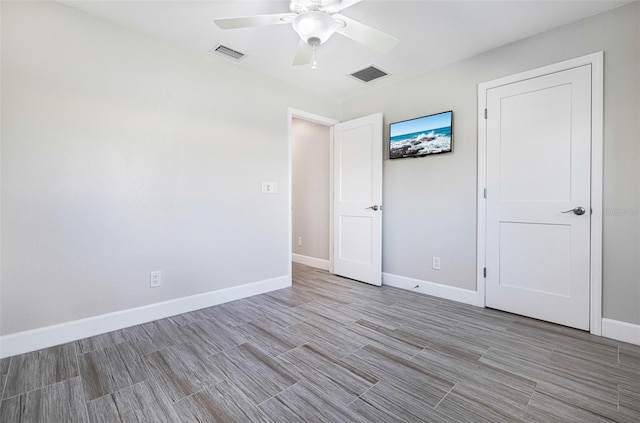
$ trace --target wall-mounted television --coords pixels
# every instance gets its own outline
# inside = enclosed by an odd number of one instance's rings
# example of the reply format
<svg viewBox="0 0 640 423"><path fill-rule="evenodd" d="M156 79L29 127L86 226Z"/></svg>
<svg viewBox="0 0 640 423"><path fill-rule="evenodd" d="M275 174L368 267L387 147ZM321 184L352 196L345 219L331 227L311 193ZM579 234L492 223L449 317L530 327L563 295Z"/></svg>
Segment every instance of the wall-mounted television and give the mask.
<svg viewBox="0 0 640 423"><path fill-rule="evenodd" d="M429 155L450 152L452 151L452 123L453 111L444 112L394 123L389 124L390 131L389 142L389 159L412 157L423 157Z"/></svg>

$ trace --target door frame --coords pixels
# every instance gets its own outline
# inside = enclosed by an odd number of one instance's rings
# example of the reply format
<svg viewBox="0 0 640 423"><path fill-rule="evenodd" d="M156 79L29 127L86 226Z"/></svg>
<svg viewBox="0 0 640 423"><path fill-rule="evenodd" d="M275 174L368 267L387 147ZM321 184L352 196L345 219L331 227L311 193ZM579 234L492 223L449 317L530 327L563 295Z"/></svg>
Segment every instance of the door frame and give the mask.
<svg viewBox="0 0 640 423"><path fill-rule="evenodd" d="M334 131L334 125L341 122L334 119L289 107L287 115L288 135L288 181L287 185L288 201L288 244L289 276L292 278L293 231L292 210L293 205L292 200L292 187L293 177L292 173L293 147L293 139L292 122L293 118L297 118L316 123L329 127L329 229L329 273L333 274L333 252L334 248L333 243L333 175Z"/></svg>
<svg viewBox="0 0 640 423"><path fill-rule="evenodd" d="M603 210L603 63L604 55L601 51L595 53L478 84L478 97L477 120L478 124L477 203L477 261L476 277L478 300L477 306L486 307L484 270L486 261L486 201L484 197L484 191L486 187L486 174L487 144L485 110L487 93L489 89L586 65L591 65L592 106L591 111L591 198L590 275L590 333L601 336L602 324L602 249L603 245L602 232Z"/></svg>

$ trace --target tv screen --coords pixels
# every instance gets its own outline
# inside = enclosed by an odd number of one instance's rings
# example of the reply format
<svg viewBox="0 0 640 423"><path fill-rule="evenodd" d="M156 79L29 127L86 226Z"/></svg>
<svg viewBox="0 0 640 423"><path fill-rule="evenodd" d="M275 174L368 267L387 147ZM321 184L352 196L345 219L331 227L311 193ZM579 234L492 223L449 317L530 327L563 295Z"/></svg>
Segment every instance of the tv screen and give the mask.
<svg viewBox="0 0 640 423"><path fill-rule="evenodd" d="M389 155L390 159L413 157L421 157L433 154L452 152L452 111L448 111L440 113L390 124L389 151Z"/></svg>

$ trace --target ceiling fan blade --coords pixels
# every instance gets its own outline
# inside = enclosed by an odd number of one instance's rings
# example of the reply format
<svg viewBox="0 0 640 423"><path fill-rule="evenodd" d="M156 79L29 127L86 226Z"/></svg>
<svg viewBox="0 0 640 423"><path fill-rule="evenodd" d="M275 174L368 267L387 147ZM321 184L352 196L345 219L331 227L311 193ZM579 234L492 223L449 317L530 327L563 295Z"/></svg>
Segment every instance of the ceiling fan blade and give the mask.
<svg viewBox="0 0 640 423"><path fill-rule="evenodd" d="M291 23L291 19L296 15L292 13L284 13L280 14L261 15L240 17L214 19L215 24L222 29L231 29L251 27L277 25Z"/></svg>
<svg viewBox="0 0 640 423"><path fill-rule="evenodd" d="M337 13L362 1L363 0L342 0L342 1L336 4L332 5L330 5L324 8L325 11L331 14Z"/></svg>
<svg viewBox="0 0 640 423"><path fill-rule="evenodd" d="M398 39L392 36L366 25L340 14L332 15L335 20L342 21L345 23L345 27L340 27L335 31L362 44L378 51L382 53L386 53L393 49L399 41Z"/></svg>
<svg viewBox="0 0 640 423"><path fill-rule="evenodd" d="M304 42L305 41L300 40L294 58L293 65L305 65L310 63L312 58L313 50L311 46Z"/></svg>

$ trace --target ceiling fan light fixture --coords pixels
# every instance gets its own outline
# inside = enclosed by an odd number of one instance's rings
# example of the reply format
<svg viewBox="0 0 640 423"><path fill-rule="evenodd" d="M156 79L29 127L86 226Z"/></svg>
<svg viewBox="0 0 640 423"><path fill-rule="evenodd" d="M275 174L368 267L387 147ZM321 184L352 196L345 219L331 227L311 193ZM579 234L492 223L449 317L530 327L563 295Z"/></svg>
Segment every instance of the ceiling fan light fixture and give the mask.
<svg viewBox="0 0 640 423"><path fill-rule="evenodd" d="M293 28L303 41L310 45L316 44L317 45L322 44L328 40L337 29L338 25L334 19L327 13L318 11L311 11L302 13L296 16L292 24Z"/></svg>

